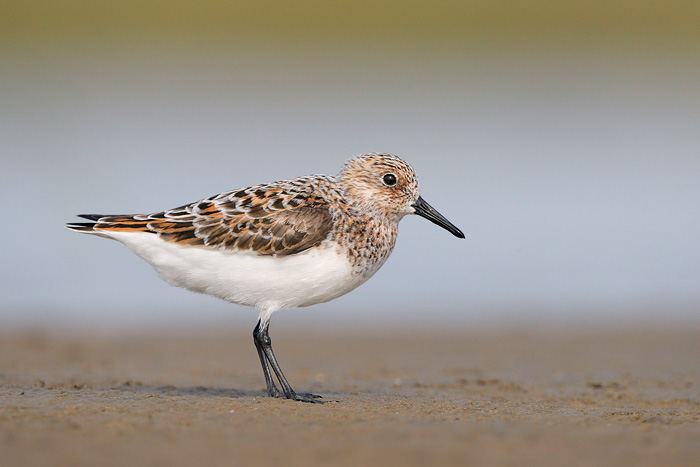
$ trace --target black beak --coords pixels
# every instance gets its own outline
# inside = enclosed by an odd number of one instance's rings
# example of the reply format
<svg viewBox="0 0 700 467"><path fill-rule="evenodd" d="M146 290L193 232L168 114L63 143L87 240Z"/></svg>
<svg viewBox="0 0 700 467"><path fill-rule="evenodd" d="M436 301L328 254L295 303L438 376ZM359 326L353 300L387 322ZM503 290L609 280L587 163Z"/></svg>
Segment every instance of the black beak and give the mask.
<svg viewBox="0 0 700 467"><path fill-rule="evenodd" d="M419 196L417 201L412 206L415 210L415 214L425 218L434 223L444 228L459 238L465 238L463 232L455 226Z"/></svg>

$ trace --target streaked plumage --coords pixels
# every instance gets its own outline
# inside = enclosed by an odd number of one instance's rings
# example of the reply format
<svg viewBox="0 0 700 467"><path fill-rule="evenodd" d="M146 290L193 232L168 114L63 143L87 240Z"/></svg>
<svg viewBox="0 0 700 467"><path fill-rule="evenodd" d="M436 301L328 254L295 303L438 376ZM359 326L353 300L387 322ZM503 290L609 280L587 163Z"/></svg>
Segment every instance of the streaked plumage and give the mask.
<svg viewBox="0 0 700 467"><path fill-rule="evenodd" d="M393 249L400 219L407 214L419 214L462 238L462 233L420 198L416 174L411 166L394 155L372 153L349 159L337 176L315 175L260 185L224 193L173 209L150 214L122 215L80 215L91 222L68 224L71 229L118 240L151 264L168 283L197 292L210 294L228 301L256 307L261 315L255 334L270 396L282 395L270 379L270 365L279 379L285 397L313 402L316 397L297 395L283 378L270 347L271 358L259 339L270 341L267 333L270 315L279 309L311 305L327 301L351 291L372 276L386 260Z"/></svg>
<svg viewBox="0 0 700 467"><path fill-rule="evenodd" d="M101 215L80 215L96 223L72 224L78 230L110 236L109 232L148 232L157 234L162 240L182 246L214 248L231 251L250 251L260 255L284 256L302 252L322 242L333 226L328 200L342 199L337 193L331 193L334 187L332 177L312 176L250 187L213 196L200 201L158 213L148 214L105 216Z"/></svg>

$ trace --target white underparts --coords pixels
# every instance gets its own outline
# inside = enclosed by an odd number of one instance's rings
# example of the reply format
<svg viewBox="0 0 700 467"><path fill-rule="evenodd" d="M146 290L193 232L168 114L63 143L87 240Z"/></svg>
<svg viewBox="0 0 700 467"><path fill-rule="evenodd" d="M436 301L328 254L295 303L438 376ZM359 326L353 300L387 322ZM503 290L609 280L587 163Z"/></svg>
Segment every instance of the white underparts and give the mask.
<svg viewBox="0 0 700 467"><path fill-rule="evenodd" d="M260 312L260 318L266 323L272 313L280 309L307 306L328 301L347 293L366 281L374 272L356 275L346 256L338 246L330 243L321 245L298 254L286 256L261 256L254 253L195 247L184 247L164 241L154 234L145 232L100 232L100 235L120 241L155 268L161 278L170 284L196 292L212 295L230 302L256 307Z"/></svg>

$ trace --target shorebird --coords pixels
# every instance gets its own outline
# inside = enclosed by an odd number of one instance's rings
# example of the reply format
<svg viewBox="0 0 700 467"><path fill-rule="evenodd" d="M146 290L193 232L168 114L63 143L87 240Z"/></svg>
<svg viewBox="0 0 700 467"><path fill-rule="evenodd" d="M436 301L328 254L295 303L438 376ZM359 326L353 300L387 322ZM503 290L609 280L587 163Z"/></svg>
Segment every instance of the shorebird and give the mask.
<svg viewBox="0 0 700 467"><path fill-rule="evenodd" d="M394 248L400 219L409 214L417 214L444 228L457 237L464 238L464 234L421 197L416 173L410 165L394 155L371 153L348 159L337 176L313 175L230 191L169 210L148 214L122 215L83 214L79 216L92 222L69 223L66 227L79 232L102 236L119 241L153 266L163 280L172 285L211 295L230 302L255 307L260 314L252 335L262 367L268 396L307 402L319 402L320 395L295 392L285 377L272 349L269 328L271 314L281 309L308 306L329 301L351 291L369 279L385 262ZM273 375L282 389L277 388Z"/></svg>

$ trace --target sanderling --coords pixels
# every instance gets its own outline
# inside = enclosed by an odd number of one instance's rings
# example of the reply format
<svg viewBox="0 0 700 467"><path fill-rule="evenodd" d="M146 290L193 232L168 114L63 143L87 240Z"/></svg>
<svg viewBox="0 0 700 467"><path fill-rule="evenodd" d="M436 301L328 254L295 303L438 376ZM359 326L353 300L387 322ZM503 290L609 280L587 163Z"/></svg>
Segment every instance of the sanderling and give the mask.
<svg viewBox="0 0 700 467"><path fill-rule="evenodd" d="M172 285L215 296L230 302L255 307L259 312L259 318L253 332L254 341L261 363L269 396L316 403L320 396L295 392L283 374L271 346L269 323L272 313L280 309L306 306L326 302L349 292L370 278L388 258L395 244L399 222L406 214L417 214L444 228L459 238L465 235L420 197L416 173L410 165L394 155L371 153L354 157L346 162L337 176L314 175L249 187L220 194L186 205L153 214L121 215L78 215L93 222L67 224L70 229L118 240L154 267L162 279ZM273 372L282 387L279 391L273 378Z"/></svg>

